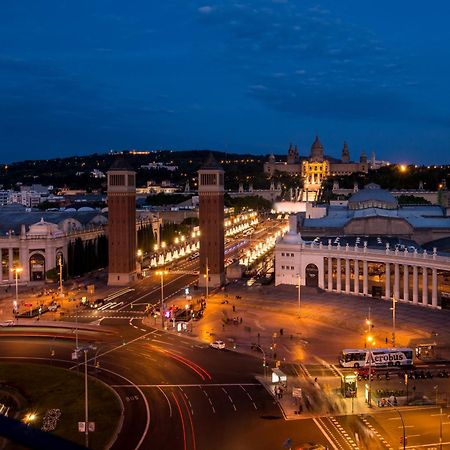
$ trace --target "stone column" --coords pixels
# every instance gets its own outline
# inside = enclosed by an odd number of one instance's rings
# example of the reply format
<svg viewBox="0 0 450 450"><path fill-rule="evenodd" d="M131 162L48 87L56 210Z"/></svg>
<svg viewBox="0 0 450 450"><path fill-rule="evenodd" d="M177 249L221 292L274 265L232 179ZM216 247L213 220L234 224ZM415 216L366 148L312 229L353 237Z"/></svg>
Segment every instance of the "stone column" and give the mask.
<svg viewBox="0 0 450 450"><path fill-rule="evenodd" d="M391 297L391 293L390 274L390 263L386 263L385 280L385 295L386 299L390 299Z"/></svg>
<svg viewBox="0 0 450 450"><path fill-rule="evenodd" d="M437 296L438 282L437 273L437 269L433 268L432 271L432 307L436 308L438 306L437 301L438 300Z"/></svg>
<svg viewBox="0 0 450 450"><path fill-rule="evenodd" d="M332 263L333 262L331 257L329 257L328 260L328 290L331 291L333 290L333 283L332 274L333 276L332 269L333 266Z"/></svg>
<svg viewBox="0 0 450 450"><path fill-rule="evenodd" d="M399 300L400 278L399 268L399 264L395 263L397 264L394 264L394 296L395 300Z"/></svg>
<svg viewBox="0 0 450 450"><path fill-rule="evenodd" d="M359 261L355 259L354 262L354 292L357 296L359 293Z"/></svg>
<svg viewBox="0 0 450 450"><path fill-rule="evenodd" d="M363 262L363 294L366 295L368 294L368 263L365 259Z"/></svg>
<svg viewBox="0 0 450 450"><path fill-rule="evenodd" d="M342 288L341 271L341 259L339 256L337 259L337 287L336 291L339 293L340 293Z"/></svg>
<svg viewBox="0 0 450 450"><path fill-rule="evenodd" d="M403 300L405 301L409 301L409 266L405 264L403 267Z"/></svg>
<svg viewBox="0 0 450 450"><path fill-rule="evenodd" d="M350 293L350 259L346 258L345 261L345 291L347 294Z"/></svg>
<svg viewBox="0 0 450 450"><path fill-rule="evenodd" d="M416 304L418 303L418 290L419 292L418 286L419 288L418 281L418 268L417 266L413 266L413 303Z"/></svg>
<svg viewBox="0 0 450 450"><path fill-rule="evenodd" d="M426 306L427 304L428 306L428 271L426 267L423 267L422 270L422 304Z"/></svg>

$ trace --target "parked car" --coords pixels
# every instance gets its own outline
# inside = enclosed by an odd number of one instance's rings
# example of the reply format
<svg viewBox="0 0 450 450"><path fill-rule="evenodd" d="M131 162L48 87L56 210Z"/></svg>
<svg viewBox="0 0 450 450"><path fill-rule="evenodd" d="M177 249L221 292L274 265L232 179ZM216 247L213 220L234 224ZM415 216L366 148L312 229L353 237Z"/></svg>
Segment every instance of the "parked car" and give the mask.
<svg viewBox="0 0 450 450"><path fill-rule="evenodd" d="M56 312L57 310L57 309L61 306L56 303L53 303L48 306L48 311L52 312Z"/></svg>
<svg viewBox="0 0 450 450"><path fill-rule="evenodd" d="M15 323L14 320L6 320L8 321L0 322L0 327L5 327L14 326Z"/></svg>
<svg viewBox="0 0 450 450"><path fill-rule="evenodd" d="M209 345L213 348L218 349L225 349L225 343L223 341L219 340L213 342Z"/></svg>

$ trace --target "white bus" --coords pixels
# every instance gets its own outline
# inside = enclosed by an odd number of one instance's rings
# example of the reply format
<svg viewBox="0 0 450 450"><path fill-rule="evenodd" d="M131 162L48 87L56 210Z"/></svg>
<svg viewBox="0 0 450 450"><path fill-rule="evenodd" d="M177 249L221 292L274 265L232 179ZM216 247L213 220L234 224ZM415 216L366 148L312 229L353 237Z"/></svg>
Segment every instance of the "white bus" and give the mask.
<svg viewBox="0 0 450 450"><path fill-rule="evenodd" d="M413 364L413 349L409 348L377 348L370 351L367 349L344 349L339 357L339 362L342 367L349 367L356 368L369 366L369 354L372 355L372 367L395 366L407 366Z"/></svg>

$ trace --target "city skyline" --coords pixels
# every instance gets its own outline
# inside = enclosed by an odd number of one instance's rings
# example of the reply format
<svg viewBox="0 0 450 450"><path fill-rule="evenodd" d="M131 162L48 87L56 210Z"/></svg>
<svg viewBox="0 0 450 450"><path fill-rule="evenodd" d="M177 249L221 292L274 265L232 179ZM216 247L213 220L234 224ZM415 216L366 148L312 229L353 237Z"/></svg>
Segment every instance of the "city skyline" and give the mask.
<svg viewBox="0 0 450 450"><path fill-rule="evenodd" d="M79 2L74 6L52 1L40 8L28 1L5 6L0 24L0 33L5 43L0 59L0 96L3 108L0 142L2 162L102 153L112 149L211 149L233 153L284 154L289 142L298 143L300 155L307 155L314 135L320 136L327 154L338 157L344 140L349 143L352 160L364 149L369 157L374 150L378 159L417 164L449 164L449 98L445 94L449 71L450 33L444 20L450 6L442 2L424 12L420 2L400 2L375 9L355 1L337 6L331 1L298 3L285 0L260 0L234 4L223 1L165 2L161 4L142 2L126 5L119 2Z"/></svg>

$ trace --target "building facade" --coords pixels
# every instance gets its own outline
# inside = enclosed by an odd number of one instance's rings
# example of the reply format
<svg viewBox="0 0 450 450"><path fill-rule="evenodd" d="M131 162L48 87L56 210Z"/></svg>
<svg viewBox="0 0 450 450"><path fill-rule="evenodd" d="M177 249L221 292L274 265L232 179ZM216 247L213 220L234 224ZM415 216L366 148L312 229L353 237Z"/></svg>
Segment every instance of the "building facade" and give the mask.
<svg viewBox="0 0 450 450"><path fill-rule="evenodd" d="M135 172L127 166L124 160L117 160L110 169L107 174L108 184L108 244L109 254L108 285L126 285L131 282L136 280L137 273L136 270L137 257L136 234L136 187Z"/></svg>
<svg viewBox="0 0 450 450"><path fill-rule="evenodd" d="M217 287L223 285L225 280L224 271L224 171L211 154L203 166L199 169L198 174L199 214L200 240L200 257L199 286L205 286L207 282L209 287Z"/></svg>
<svg viewBox="0 0 450 450"><path fill-rule="evenodd" d="M301 286L317 287L329 292L378 297L388 300L394 299L402 302L434 308L448 307L443 299L450 290L450 286L447 280L450 276L450 257L437 256L436 252L399 250L388 246L384 249L369 248L365 244L353 246L334 244L329 240L327 245L305 242L295 230L296 224L294 223L287 234L277 242L275 250L275 284L298 285L299 277Z"/></svg>

